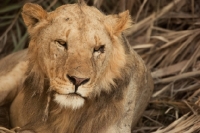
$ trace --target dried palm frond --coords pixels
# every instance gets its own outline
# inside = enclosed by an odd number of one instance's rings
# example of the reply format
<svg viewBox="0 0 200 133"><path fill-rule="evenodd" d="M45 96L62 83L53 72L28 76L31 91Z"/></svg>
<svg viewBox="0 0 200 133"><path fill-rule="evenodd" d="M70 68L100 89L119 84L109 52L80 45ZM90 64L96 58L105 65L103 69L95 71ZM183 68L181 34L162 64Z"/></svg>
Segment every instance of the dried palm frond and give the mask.
<svg viewBox="0 0 200 133"><path fill-rule="evenodd" d="M149 105L144 114L143 118L139 121L137 127L131 132L153 132L157 133L168 132L189 132L200 132L200 121L198 120L200 116L200 60L200 1L198 0L117 0L85 0L86 4L95 6L107 14L118 13L125 10L129 10L134 20L135 24L126 33L128 39L133 48L144 60L148 67L152 72L152 76L155 83L155 89ZM14 1L5 0L0 6L0 57L1 57L11 52L25 48L28 44L28 35L20 14L21 7L26 2L32 2L37 3L44 7L46 10L50 11L63 4L78 2L75 0L48 0L44 1L42 0Z"/></svg>

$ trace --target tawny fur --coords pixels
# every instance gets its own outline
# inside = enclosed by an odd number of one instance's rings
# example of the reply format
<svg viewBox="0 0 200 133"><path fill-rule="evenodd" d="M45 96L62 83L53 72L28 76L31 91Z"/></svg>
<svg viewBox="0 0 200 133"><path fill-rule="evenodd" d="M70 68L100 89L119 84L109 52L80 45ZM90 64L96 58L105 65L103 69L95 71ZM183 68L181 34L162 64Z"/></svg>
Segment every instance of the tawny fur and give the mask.
<svg viewBox="0 0 200 133"><path fill-rule="evenodd" d="M46 12L43 8L38 5L29 3L24 5L22 13L24 21L27 26L30 37L28 52L26 50L15 54L15 58L11 55L0 61L0 79L5 74L1 74L4 70L6 76L11 79L18 82L18 85L12 82L8 83L11 87L3 88L4 82L0 81L0 94L5 94L4 98L0 99L1 105L11 102L10 113L11 124L13 127L20 126L22 131L29 130L39 133L131 133L131 128L135 126L146 106L153 90L153 82L149 73L142 60L132 49L123 34L131 25L131 19L128 11L115 15L105 15L93 7L89 7L81 0L78 4L64 5L51 12ZM7 60L14 61L14 59L20 61L11 63L7 70L1 62ZM77 85L71 77L75 77L79 79L88 79L82 84ZM7 97L11 92L14 95ZM16 78L13 74L18 75Z"/></svg>

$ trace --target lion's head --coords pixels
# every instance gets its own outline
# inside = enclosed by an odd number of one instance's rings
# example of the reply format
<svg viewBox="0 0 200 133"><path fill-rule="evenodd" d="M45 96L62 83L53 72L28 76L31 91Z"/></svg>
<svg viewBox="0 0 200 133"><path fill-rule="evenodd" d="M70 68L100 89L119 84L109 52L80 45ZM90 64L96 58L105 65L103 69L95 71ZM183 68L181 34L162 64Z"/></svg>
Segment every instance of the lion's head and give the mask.
<svg viewBox="0 0 200 133"><path fill-rule="evenodd" d="M115 15L105 15L103 14L95 8L87 6L84 4L69 4L62 6L51 12L47 12L41 7L39 5L28 3L23 8L22 16L30 34L29 57L30 58L28 76L34 75L36 80L41 78L48 79L50 87L48 91L54 92L54 101L62 107L67 107L73 109L77 109L83 106L87 101L99 96L101 92L109 93L111 89L117 83L113 80L120 78L122 73L121 69L126 65L126 58L125 49L122 40L122 32L131 26L131 20L128 11ZM38 85L36 89L40 89L44 87L44 81L33 81Z"/></svg>

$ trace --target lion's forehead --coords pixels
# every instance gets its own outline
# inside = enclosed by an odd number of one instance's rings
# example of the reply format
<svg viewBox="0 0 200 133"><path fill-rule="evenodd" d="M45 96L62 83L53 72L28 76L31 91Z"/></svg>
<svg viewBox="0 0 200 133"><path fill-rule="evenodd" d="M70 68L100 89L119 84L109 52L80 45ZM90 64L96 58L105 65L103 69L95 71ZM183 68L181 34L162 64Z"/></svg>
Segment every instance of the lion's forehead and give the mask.
<svg viewBox="0 0 200 133"><path fill-rule="evenodd" d="M95 40L96 42L95 38L97 38L99 39L99 43L102 43L110 41L110 39L107 31L106 30L105 26L101 19L97 17L95 18L91 18L89 14L84 13L83 15L77 14L76 15L70 14L70 12L63 10L57 13L58 15L52 19L50 24L47 27L45 32L44 33L46 34L45 36L51 36L51 40L53 38L61 39L65 40L70 41L76 44L80 44L79 40L83 41L81 43L83 44L84 42L92 45L96 43ZM48 33L48 35L47 34L45 33ZM105 42L100 42L103 41Z"/></svg>
<svg viewBox="0 0 200 133"><path fill-rule="evenodd" d="M68 30L68 29L76 31L88 32L103 31L104 31L104 27L105 27L104 23L102 22L98 19L94 19L88 18L88 16L86 15L81 18L77 18L73 16L70 16L71 14L70 15L66 14L65 15L61 14L62 15L58 16L51 21L51 25L52 27L56 27L57 29L55 30Z"/></svg>
<svg viewBox="0 0 200 133"><path fill-rule="evenodd" d="M102 21L104 20L105 16L105 15L98 10L92 7L84 6L80 6L76 4L68 4L63 6L62 6L58 8L54 11L49 14L51 14L50 17L52 19L55 21L63 22L66 21L71 24L76 25L76 27L83 27L83 26L87 27L87 26L91 27L93 25L98 26L103 24Z"/></svg>
<svg viewBox="0 0 200 133"><path fill-rule="evenodd" d="M80 6L76 5L70 4L72 5L65 5L58 8L54 11L50 13L49 12L48 19L49 23L48 24L44 29L43 36L44 40L47 42L49 37L50 38L49 40L53 40L60 39L68 42L68 47L73 47L77 49L77 45L80 49L82 45L85 49L92 47L94 48L97 45L109 44L111 43L110 36L109 36L105 26L104 21L105 15L96 9L92 7L84 6L78 7Z"/></svg>
<svg viewBox="0 0 200 133"><path fill-rule="evenodd" d="M62 24L58 25L57 24L49 26L45 31L43 35L44 35L44 40L48 40L48 38L52 38L49 40L54 40L61 39L67 41L69 44L70 46L70 43L73 43L73 45L77 45L76 44L81 46L80 44L80 42L83 46L84 44L89 46L90 45L92 46L97 45L101 45L105 43L111 43L110 37L107 32L105 28L103 27L99 28L95 27L80 27L80 28L73 25L69 25L67 22L66 24ZM47 33L49 34L46 34Z"/></svg>
<svg viewBox="0 0 200 133"><path fill-rule="evenodd" d="M85 14L90 17L94 17L103 18L105 15L95 8L94 7L90 7L85 5L80 5L82 6L75 4L66 4L68 5L64 5L56 9L54 12L60 14L66 13L67 15L67 13L72 14L70 15L77 17L81 17L79 16Z"/></svg>

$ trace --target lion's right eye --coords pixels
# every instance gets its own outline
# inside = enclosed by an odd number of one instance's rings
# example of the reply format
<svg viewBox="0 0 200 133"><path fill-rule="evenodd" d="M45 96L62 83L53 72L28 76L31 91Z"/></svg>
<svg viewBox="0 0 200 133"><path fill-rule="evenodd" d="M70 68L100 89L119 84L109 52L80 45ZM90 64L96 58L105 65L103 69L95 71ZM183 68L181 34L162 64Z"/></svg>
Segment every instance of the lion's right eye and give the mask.
<svg viewBox="0 0 200 133"><path fill-rule="evenodd" d="M66 48L67 50L67 42L66 42L62 40L56 40L57 43L62 46Z"/></svg>
<svg viewBox="0 0 200 133"><path fill-rule="evenodd" d="M101 45L99 46L93 49L95 50L92 52L97 52L104 53L105 51L105 45Z"/></svg>

